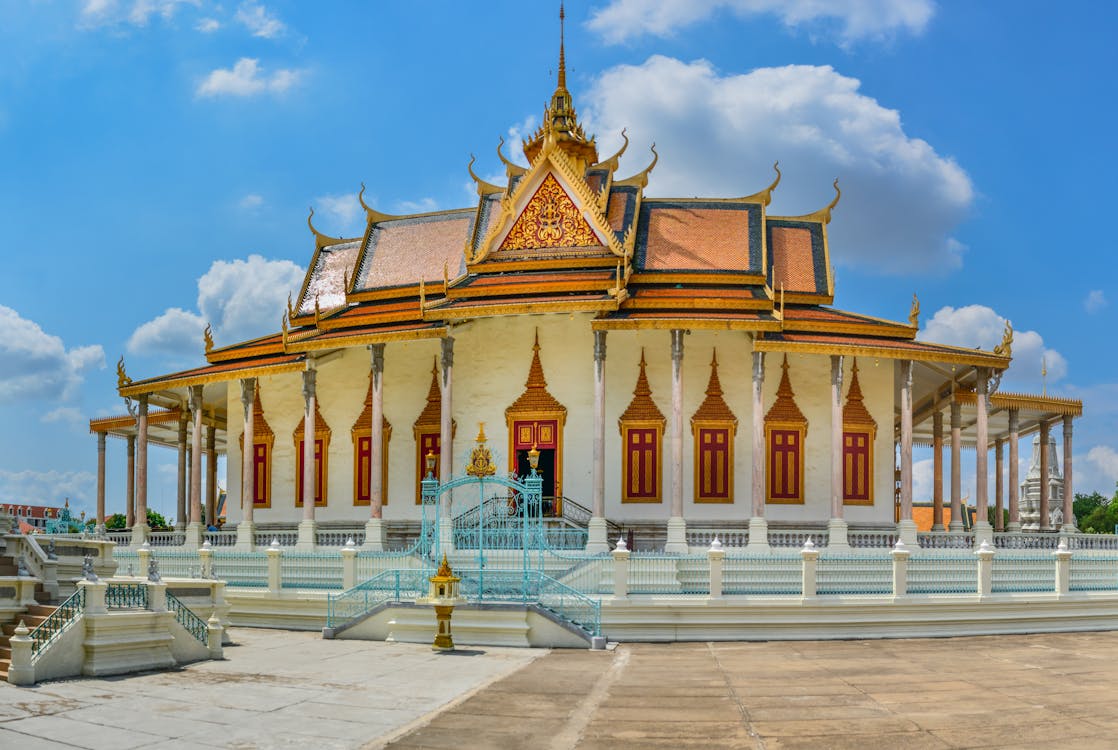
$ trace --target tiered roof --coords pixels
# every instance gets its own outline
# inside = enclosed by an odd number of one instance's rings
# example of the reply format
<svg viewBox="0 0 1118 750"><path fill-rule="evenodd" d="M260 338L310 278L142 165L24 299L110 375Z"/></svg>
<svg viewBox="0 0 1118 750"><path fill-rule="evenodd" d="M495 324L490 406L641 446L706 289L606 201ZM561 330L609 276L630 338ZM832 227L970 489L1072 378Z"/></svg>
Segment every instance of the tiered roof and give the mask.
<svg viewBox="0 0 1118 750"><path fill-rule="evenodd" d="M455 322L484 317L556 312L591 312L593 329L706 329L751 331L758 351L849 354L1006 368L1009 352L991 353L914 341L918 323L914 314L907 324L833 309L834 287L826 229L841 194L818 212L796 217L769 216L767 210L781 173L764 190L739 198L647 199L645 189L658 158L655 151L647 168L628 178L617 178L618 163L629 145L627 136L617 154L600 161L595 138L583 132L568 89L561 43L559 78L538 132L523 144L528 167L510 162L497 147L508 178L502 187L482 180L470 169L479 197L475 207L406 216L385 215L364 203L364 186L358 196L367 218L362 238L332 238L319 232L308 217L315 250L297 300L288 307L281 333L220 349L207 348L207 367L123 386L122 396L166 387L299 369L307 352L398 340L444 337Z"/></svg>

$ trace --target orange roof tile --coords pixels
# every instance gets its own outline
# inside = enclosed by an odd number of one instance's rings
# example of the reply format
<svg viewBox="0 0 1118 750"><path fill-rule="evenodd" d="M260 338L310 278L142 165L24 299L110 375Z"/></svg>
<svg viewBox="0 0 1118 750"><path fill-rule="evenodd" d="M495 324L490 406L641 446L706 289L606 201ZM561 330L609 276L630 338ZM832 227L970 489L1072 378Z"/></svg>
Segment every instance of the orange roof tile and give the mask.
<svg viewBox="0 0 1118 750"><path fill-rule="evenodd" d="M770 230L770 251L773 265L772 286L775 291L783 287L786 292L802 292L816 294L824 294L827 290L817 288L815 260L813 251L811 230L807 228L772 226Z"/></svg>
<svg viewBox="0 0 1118 750"><path fill-rule="evenodd" d="M451 278L464 272L464 246L469 238L473 217L472 211L454 211L436 214L382 222L373 227L359 280L361 288L371 288L412 285L421 281L441 281L446 267Z"/></svg>
<svg viewBox="0 0 1118 750"><path fill-rule="evenodd" d="M750 217L748 211L726 208L694 207L683 205L665 205L656 207L641 216L645 225L641 230L647 234L643 270L661 271L672 270L725 270L745 272L751 270L750 253Z"/></svg>

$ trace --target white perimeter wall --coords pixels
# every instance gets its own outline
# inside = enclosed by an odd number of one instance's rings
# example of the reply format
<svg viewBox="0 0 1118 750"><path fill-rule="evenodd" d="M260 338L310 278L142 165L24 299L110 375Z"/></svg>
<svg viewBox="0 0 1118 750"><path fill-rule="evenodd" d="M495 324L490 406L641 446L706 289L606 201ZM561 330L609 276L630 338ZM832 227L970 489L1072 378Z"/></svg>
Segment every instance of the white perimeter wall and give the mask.
<svg viewBox="0 0 1118 750"><path fill-rule="evenodd" d="M567 408L563 453L563 494L586 506L591 506L593 401L593 337L588 314L485 318L455 327L453 409L457 427L452 459L456 468L466 465L479 420L483 422L497 466L508 468L508 438L504 411L523 391L531 359L533 335L539 326L542 363L550 392ZM693 524L746 519L750 515L751 447L750 375L752 346L746 333L697 331L684 337L684 514ZM670 334L666 331L611 331L607 336L606 385L606 516L622 522L666 520L670 514L670 440L671 390ZM432 363L441 348L438 340L386 344L384 412L392 427L385 520L419 519L415 498L416 453L412 425L425 405ZM320 412L330 427L328 506L316 509L317 520L363 522L368 516L368 506L353 506L353 447L350 430L363 408L369 380L370 354L366 347L354 347L318 366L317 390ZM789 356L791 382L799 405L809 422L805 466L806 505L767 507L768 518L781 521L821 521L829 517L830 477L829 356ZM663 502L656 504L620 504L621 444L617 420L631 400L643 346L653 398L668 420L663 449ZM693 443L689 420L704 399L713 349L717 348L724 400L739 420L735 444L734 504L694 504ZM294 506L295 449L292 434L303 415L301 372L258 379L265 417L275 434L272 468L271 509L255 509L256 522L296 522L303 510ZM867 407L879 425L875 447L875 505L846 507L846 518L853 522L891 522L893 517L893 457L894 361L861 359L859 374ZM240 521L240 388L229 389L229 518ZM771 408L779 382L781 355L766 355L765 409ZM459 510L475 503L477 498L458 496L454 503ZM845 359L844 397L849 384L852 359Z"/></svg>

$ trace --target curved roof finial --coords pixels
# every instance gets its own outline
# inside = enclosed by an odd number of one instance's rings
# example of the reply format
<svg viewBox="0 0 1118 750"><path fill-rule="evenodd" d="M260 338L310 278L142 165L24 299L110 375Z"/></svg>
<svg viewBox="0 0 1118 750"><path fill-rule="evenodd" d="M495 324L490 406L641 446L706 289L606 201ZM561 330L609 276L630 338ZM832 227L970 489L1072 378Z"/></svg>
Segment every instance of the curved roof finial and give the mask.
<svg viewBox="0 0 1118 750"><path fill-rule="evenodd" d="M616 169L620 158L628 148L629 143L629 139L627 135L627 128L622 128L621 135L623 139L623 144L613 156L601 161L593 166L605 166L611 169Z"/></svg>
<svg viewBox="0 0 1118 750"><path fill-rule="evenodd" d="M468 166L468 171L471 177L476 183L479 196L492 193L501 192L501 188L486 181L479 177L473 170L473 166L476 161L476 156L472 154Z"/></svg>
<svg viewBox="0 0 1118 750"><path fill-rule="evenodd" d="M210 353L214 347L214 340L212 334L212 325L208 322L203 331L204 345L204 350L206 354Z"/></svg>
<svg viewBox="0 0 1118 750"><path fill-rule="evenodd" d="M388 221L399 217L381 212L371 207L364 201L363 196L366 189L364 182L362 182L360 191L358 196L360 204L365 211L368 219L374 222Z"/></svg>
<svg viewBox="0 0 1118 750"><path fill-rule="evenodd" d="M833 186L836 194L833 200L825 207L809 214L787 218L805 221L818 221L824 224L828 224L831 219L831 212L839 202L842 194L838 184L840 179L836 178L833 183Z"/></svg>
<svg viewBox="0 0 1118 750"><path fill-rule="evenodd" d="M131 378L126 375L123 354L118 361L117 365L118 389L122 388L132 383Z"/></svg>
<svg viewBox="0 0 1118 750"><path fill-rule="evenodd" d="M624 184L639 184L642 188L647 186L648 180L648 176L658 163L659 155L653 142L651 149L654 158L650 164L642 171L620 182Z"/></svg>
<svg viewBox="0 0 1118 750"><path fill-rule="evenodd" d="M336 243L339 239L320 233L314 226L312 220L315 213L314 208L310 206L307 220L307 224L312 234L315 238L317 250L328 245Z"/></svg>
<svg viewBox="0 0 1118 750"><path fill-rule="evenodd" d="M772 183L764 189L752 195L745 197L743 200L747 202L759 202L766 206L770 204L772 197L772 193L779 184L783 175L779 169L779 161L775 161L773 166L776 176Z"/></svg>
<svg viewBox="0 0 1118 750"><path fill-rule="evenodd" d="M502 152L502 148L505 143L503 136L499 140L499 144L497 148L497 153L499 158L506 168L506 172L510 177L516 175L524 175L527 171L525 168L509 160Z"/></svg>

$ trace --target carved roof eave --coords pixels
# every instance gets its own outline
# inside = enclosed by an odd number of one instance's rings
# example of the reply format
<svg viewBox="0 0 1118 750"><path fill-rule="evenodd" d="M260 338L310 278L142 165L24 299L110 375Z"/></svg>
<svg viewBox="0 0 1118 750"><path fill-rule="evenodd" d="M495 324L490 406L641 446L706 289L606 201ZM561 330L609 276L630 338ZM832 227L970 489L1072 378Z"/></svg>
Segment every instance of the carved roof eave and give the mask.
<svg viewBox="0 0 1118 750"><path fill-rule="evenodd" d="M475 255L467 260L470 265L477 264L488 258L494 251L498 243L511 227L517 216L517 204L526 197L530 197L537 183L551 167L564 180L566 188L573 192L583 211L584 216L612 254L619 258L626 258L628 254L623 244L619 242L600 207L599 196L594 193L568 157L552 143L547 143L512 193L502 198L500 202L500 214L493 223Z"/></svg>

